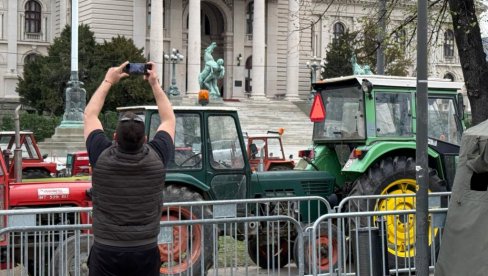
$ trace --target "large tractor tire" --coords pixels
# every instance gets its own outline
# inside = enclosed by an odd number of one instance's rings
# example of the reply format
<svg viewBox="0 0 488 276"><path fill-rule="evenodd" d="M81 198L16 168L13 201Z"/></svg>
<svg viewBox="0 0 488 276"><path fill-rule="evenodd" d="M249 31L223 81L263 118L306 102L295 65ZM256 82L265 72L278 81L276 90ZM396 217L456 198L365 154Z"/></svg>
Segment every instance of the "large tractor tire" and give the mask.
<svg viewBox="0 0 488 276"><path fill-rule="evenodd" d="M261 236L259 240L259 246L258 244L258 240L256 235L251 235L248 240L248 253L251 260L260 267L264 269L281 268L288 264L289 260L292 255L289 249L289 242L287 238L281 238L279 242L277 241L269 241L269 245L267 240L272 237Z"/></svg>
<svg viewBox="0 0 488 276"><path fill-rule="evenodd" d="M349 196L374 195L396 195L411 194L413 197L396 197L378 200L361 200L357 202L351 202L348 208L350 212L407 210L416 209L415 196L417 189L415 163L414 157L398 156L396 157L388 157L373 165L361 176L356 180L350 193ZM415 220L415 214L410 214L406 215L389 215L384 218L384 228L387 232L388 256L388 260L390 268L398 264L398 267L404 267L405 265L413 262L415 257L415 231L416 227ZM435 170L429 168L429 192L439 192L446 191L444 181L439 178ZM362 217L357 220L351 219L349 226L351 231L367 226L378 225L378 217L374 217L372 223L368 224L369 217ZM429 237L429 247L435 245L435 249L439 247L439 229L431 227L431 222L429 221L428 229Z"/></svg>
<svg viewBox="0 0 488 276"><path fill-rule="evenodd" d="M213 254L215 246L214 241L218 240L216 228L211 224L195 224L191 225L172 226L172 234L171 243L165 243L159 244L161 262L160 275L206 275L208 270L213 264ZM163 209L161 221L177 221L194 220L211 217L211 212L208 207L195 206L191 208L187 206L176 206ZM164 191L164 202L189 202L204 201L202 195L185 187L176 185L168 185Z"/></svg>
<svg viewBox="0 0 488 276"><path fill-rule="evenodd" d="M75 255L78 255L75 251L77 241L74 235L65 240L64 242L59 245L54 253L52 260L52 265L54 269L54 275L59 275L72 276L76 275L76 270L80 269L79 270L79 276L88 276L89 274L88 263L89 251L93 243L94 239L92 235L86 234L79 235L79 263L75 263Z"/></svg>

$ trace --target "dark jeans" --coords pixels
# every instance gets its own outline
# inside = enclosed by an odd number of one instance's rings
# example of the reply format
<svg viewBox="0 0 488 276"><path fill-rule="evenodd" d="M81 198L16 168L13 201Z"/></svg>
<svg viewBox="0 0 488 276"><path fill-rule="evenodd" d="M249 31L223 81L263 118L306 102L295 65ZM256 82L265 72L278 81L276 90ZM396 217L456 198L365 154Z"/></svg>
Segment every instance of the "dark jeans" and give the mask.
<svg viewBox="0 0 488 276"><path fill-rule="evenodd" d="M117 247L105 245L98 243L94 243L91 249L88 261L89 271L90 276L158 276L161 264L158 246L155 244L133 247Z"/></svg>

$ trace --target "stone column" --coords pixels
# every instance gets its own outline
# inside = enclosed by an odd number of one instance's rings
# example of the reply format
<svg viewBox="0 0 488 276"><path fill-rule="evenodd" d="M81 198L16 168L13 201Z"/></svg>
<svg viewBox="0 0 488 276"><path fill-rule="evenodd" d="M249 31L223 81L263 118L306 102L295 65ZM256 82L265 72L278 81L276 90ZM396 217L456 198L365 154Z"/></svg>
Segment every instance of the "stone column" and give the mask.
<svg viewBox="0 0 488 276"><path fill-rule="evenodd" d="M246 27L246 19L242 11L246 11L246 1L234 1L233 6L233 15L242 14L242 16L234 16L233 23L233 40L232 44L234 54L233 59L233 69L232 98L244 98L245 79L247 72L245 69L245 64L247 56L245 51ZM240 53L243 59L237 67L237 57ZM240 82L240 86L234 86L235 81ZM230 64L230 61L226 61L227 64Z"/></svg>
<svg viewBox="0 0 488 276"><path fill-rule="evenodd" d="M147 31L150 27L151 22L148 24L147 20L138 20L142 18L147 18L148 14L148 7L146 1L134 1L133 6L133 30L132 36L135 46L139 48L144 48L144 55L147 56L150 52L150 48L146 45L146 41Z"/></svg>
<svg viewBox="0 0 488 276"><path fill-rule="evenodd" d="M15 91L17 80L18 82L17 69L17 52L18 48L17 41L24 35L19 26L19 20L22 24L24 22L18 14L18 4L17 0L8 0L7 23L7 57L7 65L6 72L4 76L4 83L3 92L6 97L18 97L18 95Z"/></svg>
<svg viewBox="0 0 488 276"><path fill-rule="evenodd" d="M8 11L7 28L8 36L7 41L8 39L7 69L10 74L16 72L17 66L17 51L18 23L20 16L18 18L18 11L17 0L8 0ZM19 33L19 37L23 37L23 33Z"/></svg>
<svg viewBox="0 0 488 276"><path fill-rule="evenodd" d="M251 97L254 99L263 99L266 97L265 92L265 54L266 50L265 43L265 15L266 1L254 1L253 33L252 54L252 92Z"/></svg>
<svg viewBox="0 0 488 276"><path fill-rule="evenodd" d="M151 17L150 40L150 59L156 64L158 76L161 78L163 71L162 72L163 54L163 1L151 1ZM160 83L162 80L160 78Z"/></svg>
<svg viewBox="0 0 488 276"><path fill-rule="evenodd" d="M176 65L176 75L177 87L179 88L181 95L184 95L186 90L186 63L187 58L184 45L183 44L183 39L184 35L183 30L183 22L187 22L183 18L183 16L169 16L170 21L169 26L166 27L167 31L165 34L166 38L170 37L169 48L168 45L168 41L166 41L166 51L169 52L174 48L179 50L182 55L184 55L184 59L177 64ZM180 1L170 1L170 8L171 14L183 14L183 3ZM166 61L166 73L165 80L168 85L164 87L169 87L171 80L171 73L170 69L171 65ZM168 10L165 12L168 13Z"/></svg>
<svg viewBox="0 0 488 276"><path fill-rule="evenodd" d="M286 73L287 77L287 83L286 100L299 100L298 94L299 88L299 66L300 68L299 59L300 26L299 17L299 5L298 1L290 0L288 2L289 11L288 12L288 27L287 56L287 69Z"/></svg>
<svg viewBox="0 0 488 276"><path fill-rule="evenodd" d="M201 66L201 32L200 25L201 23L200 18L201 18L200 14L201 10L200 0L189 0L189 10L188 43L187 55L188 61L188 69L187 84L188 82L187 93L188 95L197 94L200 89L198 80L198 76L200 72Z"/></svg>
<svg viewBox="0 0 488 276"><path fill-rule="evenodd" d="M233 98L233 90L232 92L233 84L233 75L235 60L235 54L232 47L233 45L233 33L227 32L223 34L224 36L224 46L223 44L224 51L224 59L225 73L223 81L223 98L228 99Z"/></svg>

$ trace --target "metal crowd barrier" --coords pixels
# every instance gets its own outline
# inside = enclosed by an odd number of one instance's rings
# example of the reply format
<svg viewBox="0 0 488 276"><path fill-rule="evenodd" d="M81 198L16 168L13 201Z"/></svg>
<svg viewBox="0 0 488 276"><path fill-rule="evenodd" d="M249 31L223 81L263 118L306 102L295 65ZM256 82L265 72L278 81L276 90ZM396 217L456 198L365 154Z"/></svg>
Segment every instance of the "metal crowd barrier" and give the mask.
<svg viewBox="0 0 488 276"><path fill-rule="evenodd" d="M309 226L321 215L332 211L327 201L320 197L285 197L256 199L165 203L163 210L160 234L158 238L161 260L161 275L239 275L304 275L304 227ZM65 275L89 275L87 262L93 239L91 232L91 208L58 208L30 209L0 211L0 218L6 218L6 226L0 230L0 275L60 276Z"/></svg>
<svg viewBox="0 0 488 276"><path fill-rule="evenodd" d="M407 195L396 195L359 196L346 198L336 207L335 212L324 215L315 221L312 227L307 228L304 238L305 258L305 275L415 275L415 194ZM442 236L450 196L449 192L429 193L429 215L428 219L429 231L430 269L433 272Z"/></svg>

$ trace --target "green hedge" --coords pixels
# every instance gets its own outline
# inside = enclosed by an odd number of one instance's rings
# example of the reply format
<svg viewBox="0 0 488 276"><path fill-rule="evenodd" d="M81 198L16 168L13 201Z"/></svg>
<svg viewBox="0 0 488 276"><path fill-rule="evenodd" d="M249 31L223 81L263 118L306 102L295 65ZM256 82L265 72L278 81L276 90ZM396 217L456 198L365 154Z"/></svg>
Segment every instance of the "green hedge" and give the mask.
<svg viewBox="0 0 488 276"><path fill-rule="evenodd" d="M61 124L62 117L50 116L45 116L39 115L35 113L20 113L20 130L26 130L33 131L37 141L40 142L47 138L52 137L55 132L55 128ZM111 139L115 130L118 120L118 116L116 112L109 111L99 115L100 120L104 128L106 135ZM0 130L7 131L15 131L14 116L4 116L0 122Z"/></svg>
<svg viewBox="0 0 488 276"><path fill-rule="evenodd" d="M43 116L33 113L34 114L26 113L21 113L20 116L20 130L27 130L32 131L35 135L37 141L42 141L46 138L50 138L54 134L55 128L59 125L61 121L61 117L49 116ZM15 130L14 120L13 116L11 117L3 117L0 128L5 131L11 131Z"/></svg>

